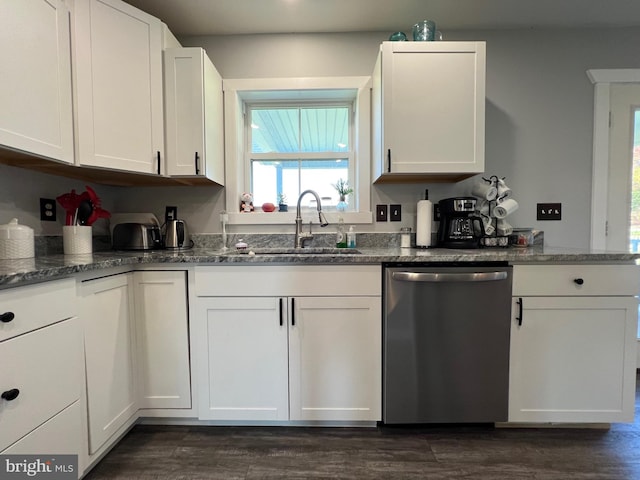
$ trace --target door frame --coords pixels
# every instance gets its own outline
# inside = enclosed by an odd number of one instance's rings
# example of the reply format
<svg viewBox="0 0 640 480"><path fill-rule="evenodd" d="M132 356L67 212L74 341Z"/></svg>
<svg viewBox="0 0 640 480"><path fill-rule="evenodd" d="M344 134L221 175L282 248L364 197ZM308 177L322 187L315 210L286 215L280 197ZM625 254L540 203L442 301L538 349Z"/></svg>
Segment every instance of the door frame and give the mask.
<svg viewBox="0 0 640 480"><path fill-rule="evenodd" d="M606 236L608 191L609 153L610 97L612 84L629 83L640 83L640 69L591 69L586 72L588 77L594 85L593 159L592 168L591 220L590 241L591 250L606 250Z"/></svg>

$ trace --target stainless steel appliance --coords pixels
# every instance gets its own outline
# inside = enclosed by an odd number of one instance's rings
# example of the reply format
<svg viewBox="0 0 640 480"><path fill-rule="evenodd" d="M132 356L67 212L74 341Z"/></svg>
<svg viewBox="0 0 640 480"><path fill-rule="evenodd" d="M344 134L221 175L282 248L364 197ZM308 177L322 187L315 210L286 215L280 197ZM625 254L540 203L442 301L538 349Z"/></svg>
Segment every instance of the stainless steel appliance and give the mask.
<svg viewBox="0 0 640 480"><path fill-rule="evenodd" d="M176 220L167 220L165 224L164 247L170 249L175 249L190 248L191 246L186 224L183 220L174 219Z"/></svg>
<svg viewBox="0 0 640 480"><path fill-rule="evenodd" d="M159 227L155 224L149 224L133 222L117 223L113 228L112 241L114 250L150 250L162 248L162 240Z"/></svg>
<svg viewBox="0 0 640 480"><path fill-rule="evenodd" d="M383 422L389 424L436 423L489 423L507 420L512 268L501 263L465 266L417 267L387 264L384 270L383 369Z"/></svg>
<svg viewBox="0 0 640 480"><path fill-rule="evenodd" d="M438 202L439 208L440 219L437 237L437 242L439 247L448 248L478 248L480 245L480 240L484 234L484 226L481 217L476 214L476 199L472 197L455 197L444 199Z"/></svg>

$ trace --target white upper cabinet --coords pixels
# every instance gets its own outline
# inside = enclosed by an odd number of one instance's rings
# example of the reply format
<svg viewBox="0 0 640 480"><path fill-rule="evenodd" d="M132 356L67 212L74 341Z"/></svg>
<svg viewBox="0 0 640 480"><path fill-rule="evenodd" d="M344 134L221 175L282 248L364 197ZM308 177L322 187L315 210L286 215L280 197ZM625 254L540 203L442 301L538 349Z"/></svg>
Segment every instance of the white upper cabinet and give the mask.
<svg viewBox="0 0 640 480"><path fill-rule="evenodd" d="M429 178L456 181L484 171L485 73L485 42L383 42L373 76L373 132L374 178L378 182L421 181Z"/></svg>
<svg viewBox="0 0 640 480"><path fill-rule="evenodd" d="M119 0L85 0L75 2L74 12L75 34L74 44L76 75L78 161L80 165L101 167L118 170L155 174L164 174L163 159L164 154L162 73L162 24L159 20Z"/></svg>
<svg viewBox="0 0 640 480"><path fill-rule="evenodd" d="M74 163L73 144L71 57L69 12L62 0L1 0L0 5L0 112L0 145L28 153L68 163Z"/></svg>
<svg viewBox="0 0 640 480"><path fill-rule="evenodd" d="M164 55L166 150L167 173L171 176L184 177L200 177L224 185L223 105L222 79L203 49L198 47L190 48L173 48L165 50Z"/></svg>

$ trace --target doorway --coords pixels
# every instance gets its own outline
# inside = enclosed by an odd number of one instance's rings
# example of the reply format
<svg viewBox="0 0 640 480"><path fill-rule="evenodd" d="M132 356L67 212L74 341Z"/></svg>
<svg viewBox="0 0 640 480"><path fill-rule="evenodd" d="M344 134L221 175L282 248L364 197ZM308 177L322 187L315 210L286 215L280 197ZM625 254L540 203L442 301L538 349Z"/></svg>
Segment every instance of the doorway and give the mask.
<svg viewBox="0 0 640 480"><path fill-rule="evenodd" d="M611 88L611 101L609 134L610 140L610 151L608 171L607 229L606 233L608 250L639 252L640 248L640 84L613 84Z"/></svg>
<svg viewBox="0 0 640 480"><path fill-rule="evenodd" d="M606 250L640 252L640 69L618 69L616 70L590 70L586 73L594 85L594 127L591 226L591 248L595 250ZM640 347L639 347L637 364L640 368ZM637 335L640 343L640 323Z"/></svg>

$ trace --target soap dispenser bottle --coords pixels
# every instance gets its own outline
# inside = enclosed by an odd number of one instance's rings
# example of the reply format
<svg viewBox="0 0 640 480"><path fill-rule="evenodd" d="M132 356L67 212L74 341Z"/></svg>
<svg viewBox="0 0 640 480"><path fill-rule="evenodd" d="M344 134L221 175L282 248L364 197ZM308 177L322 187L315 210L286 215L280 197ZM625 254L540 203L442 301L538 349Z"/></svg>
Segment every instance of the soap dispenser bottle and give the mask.
<svg viewBox="0 0 640 480"><path fill-rule="evenodd" d="M345 234L344 225L344 221L342 217L339 217L336 229L336 248L347 248L347 239Z"/></svg>
<svg viewBox="0 0 640 480"><path fill-rule="evenodd" d="M349 227L349 231L347 233L347 247L350 248L355 248L356 246L356 234L354 230L354 226L353 225Z"/></svg>

